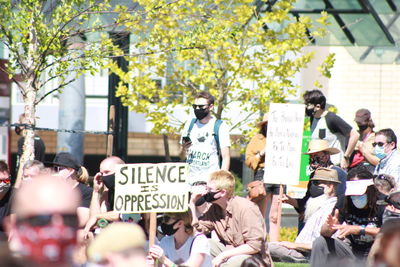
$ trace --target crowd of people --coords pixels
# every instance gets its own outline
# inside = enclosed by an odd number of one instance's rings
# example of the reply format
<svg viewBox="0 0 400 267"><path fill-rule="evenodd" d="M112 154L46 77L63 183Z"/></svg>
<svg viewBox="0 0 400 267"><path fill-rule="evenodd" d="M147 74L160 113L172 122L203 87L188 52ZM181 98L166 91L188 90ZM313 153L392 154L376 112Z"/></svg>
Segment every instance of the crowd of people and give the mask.
<svg viewBox="0 0 400 267"><path fill-rule="evenodd" d="M306 115L310 116L312 137L308 145L310 178L305 196L299 200L282 193L277 185L263 183L267 134L268 116L264 116L258 125L259 131L247 145L245 164L254 171L254 181L248 185L249 194L246 198L235 195L236 178L230 171L230 139L227 124L213 117L214 97L204 90L196 96L193 106L195 118L186 123L181 136L182 154L189 166L190 196L188 211L157 214L157 240L149 240L151 228L148 214L122 214L114 210L115 176L117 165L126 163L116 156L107 157L100 163L98 172L90 179L88 172L69 152L58 153L50 164L34 159L23 164L21 183L15 184L6 163L0 160L0 224L1 266L110 266L114 267L129 266L178 266L201 267L221 266L256 267L273 266L275 262L308 263L312 266L398 266L400 261L400 189L398 185L400 177L400 159L397 150L397 138L392 129L383 129L375 132L371 113L366 109L356 110L355 119L358 129L354 129L336 114L327 111L325 97L319 89L305 92ZM281 203L292 205L298 213L298 233L295 241L279 240L278 210Z"/></svg>

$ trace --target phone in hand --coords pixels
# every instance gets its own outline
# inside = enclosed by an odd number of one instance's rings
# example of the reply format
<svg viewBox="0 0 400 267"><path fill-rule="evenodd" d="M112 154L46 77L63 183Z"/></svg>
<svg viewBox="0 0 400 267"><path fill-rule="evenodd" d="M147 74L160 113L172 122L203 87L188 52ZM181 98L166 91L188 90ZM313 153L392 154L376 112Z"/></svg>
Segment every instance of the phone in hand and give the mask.
<svg viewBox="0 0 400 267"><path fill-rule="evenodd" d="M189 136L184 136L182 139L184 143L191 143L191 140Z"/></svg>

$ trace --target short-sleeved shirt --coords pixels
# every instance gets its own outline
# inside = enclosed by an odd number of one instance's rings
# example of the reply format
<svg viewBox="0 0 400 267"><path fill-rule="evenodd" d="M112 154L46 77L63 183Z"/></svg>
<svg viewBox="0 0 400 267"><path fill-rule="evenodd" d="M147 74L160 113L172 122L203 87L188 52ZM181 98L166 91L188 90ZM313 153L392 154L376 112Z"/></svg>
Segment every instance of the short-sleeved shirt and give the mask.
<svg viewBox="0 0 400 267"><path fill-rule="evenodd" d="M346 149L346 144L347 138L350 134L352 127L341 118L332 112L328 112L326 115L319 118L313 118L311 126L312 138L315 139L323 139L328 141L330 147L336 148L340 150L340 153L331 156L331 160L335 165L339 165L344 153Z"/></svg>
<svg viewBox="0 0 400 267"><path fill-rule="evenodd" d="M90 207L91 198L92 198L93 189L91 187L84 185L86 184L79 183L77 186L77 188L79 191L81 195L81 203L79 206L79 207L83 207L88 208Z"/></svg>
<svg viewBox="0 0 400 267"><path fill-rule="evenodd" d="M377 213L370 216L371 212L371 208L363 209L359 209L354 206L349 196L347 198L348 212L344 214L343 210L339 219L340 223L346 222L346 224L351 225L363 225L367 227L376 227L378 228L382 226L383 214L385 207L380 205L377 206ZM362 256L366 256L368 253L375 239L373 236L367 235L349 235L348 237L351 243L352 249L357 255Z"/></svg>
<svg viewBox="0 0 400 267"><path fill-rule="evenodd" d="M394 150L386 157L379 162L375 169L374 174L387 174L393 176L397 184L399 184L400 182L400 155L398 151Z"/></svg>
<svg viewBox="0 0 400 267"><path fill-rule="evenodd" d="M210 255L210 247L209 242L206 236L202 234L195 236L189 236L185 243L177 250L175 246L175 241L173 236L165 236L160 242L160 246L164 251L166 257L176 264L183 264L189 259L190 255L199 254L205 254L205 259L201 267L212 267L212 259Z"/></svg>
<svg viewBox="0 0 400 267"><path fill-rule="evenodd" d="M189 134L192 143L188 151L186 161L189 165L189 181L191 184L198 181L208 181L208 174L220 169L219 162L218 151L214 135L214 126L217 119L212 118L208 123L204 124L197 120ZM230 147L230 137L229 128L223 121L219 128L218 134L219 138L220 148ZM188 136L188 131L191 121L190 119L185 126L182 133L182 137Z"/></svg>
<svg viewBox="0 0 400 267"><path fill-rule="evenodd" d="M268 267L271 262L266 240L267 236L265 222L258 207L251 201L242 197L234 196L229 200L225 212L218 204L212 204L205 214L200 217L198 222L193 225L198 231L206 234L214 230L223 244L227 247L237 247L244 244L247 244L258 252Z"/></svg>

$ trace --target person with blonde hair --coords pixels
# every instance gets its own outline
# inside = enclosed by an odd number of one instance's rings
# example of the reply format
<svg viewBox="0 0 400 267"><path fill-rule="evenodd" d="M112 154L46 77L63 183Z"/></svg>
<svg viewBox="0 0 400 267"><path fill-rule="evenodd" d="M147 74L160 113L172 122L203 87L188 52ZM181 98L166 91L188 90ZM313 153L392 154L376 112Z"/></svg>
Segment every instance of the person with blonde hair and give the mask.
<svg viewBox="0 0 400 267"><path fill-rule="evenodd" d="M235 186L235 178L229 171L222 170L210 173L206 189L202 192L193 193L191 197L190 204L192 211L193 220L192 224L196 231L206 234L215 231L220 241L210 240L211 248L211 256L214 257L213 262L213 266L239 266L244 260L252 255L258 255L268 267L272 262L267 246L265 221L258 207L251 201L243 197L235 196L234 192ZM208 210L204 214L200 215L196 207L200 206L206 202L211 204Z"/></svg>
<svg viewBox="0 0 400 267"><path fill-rule="evenodd" d="M182 264L186 266L197 267L212 267L209 244L206 236L202 234L194 235L192 224L192 215L190 209L187 212L168 213L164 214L163 221L160 228L165 236L161 239L160 246L154 245L149 249L149 254L153 259L157 259L159 263L169 267L178 264Z"/></svg>

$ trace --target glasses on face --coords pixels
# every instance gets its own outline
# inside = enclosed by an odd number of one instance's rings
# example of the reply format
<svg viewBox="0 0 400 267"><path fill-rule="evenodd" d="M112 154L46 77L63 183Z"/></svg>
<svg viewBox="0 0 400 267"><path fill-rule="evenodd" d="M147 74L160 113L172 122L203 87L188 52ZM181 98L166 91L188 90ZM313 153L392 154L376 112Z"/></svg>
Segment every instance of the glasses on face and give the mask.
<svg viewBox="0 0 400 267"><path fill-rule="evenodd" d="M374 147L378 145L380 147L384 146L384 145L388 143L380 142L375 142L373 143L372 144L373 148Z"/></svg>
<svg viewBox="0 0 400 267"><path fill-rule="evenodd" d="M11 179L10 178L6 178L4 179L0 179L0 183L9 184L11 183Z"/></svg>
<svg viewBox="0 0 400 267"><path fill-rule="evenodd" d="M33 227L46 226L51 224L52 223L52 219L55 214L42 214L40 215L35 215L24 218L21 218L17 219L17 224L27 224ZM78 220L76 214L56 214L59 215L62 219L63 223L65 226L76 227L78 226Z"/></svg>
<svg viewBox="0 0 400 267"><path fill-rule="evenodd" d="M206 104L200 105L192 104L193 109L204 109L208 108L208 105Z"/></svg>
<svg viewBox="0 0 400 267"><path fill-rule="evenodd" d="M317 186L321 185L326 184L324 181L314 180L312 182L313 185Z"/></svg>

